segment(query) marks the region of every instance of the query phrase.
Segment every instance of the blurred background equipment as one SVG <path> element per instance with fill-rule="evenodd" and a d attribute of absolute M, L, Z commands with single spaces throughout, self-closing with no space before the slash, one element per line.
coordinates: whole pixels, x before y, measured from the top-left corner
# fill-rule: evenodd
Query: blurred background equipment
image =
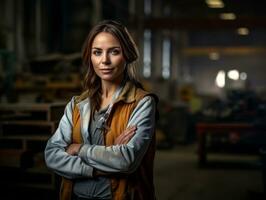
<path fill-rule="evenodd" d="M 43 151 L 47 141 L 51 134 L 55 131 L 65 107 L 65 103 L 39 103 L 35 104 L 23 103 L 10 104 L 5 103 L 0 105 L 0 160 L 1 178 L 0 185 L 5 188 L 4 196 L 7 195 L 13 199 L 17 198 L 17 195 L 29 194 L 22 191 L 32 190 L 36 192 L 45 191 L 49 191 L 48 196 L 51 195 L 51 198 L 55 198 L 57 194 L 59 181 L 58 177 L 47 169 L 45 165 Z M 11 193 L 14 188 L 19 191 L 15 193 Z"/>

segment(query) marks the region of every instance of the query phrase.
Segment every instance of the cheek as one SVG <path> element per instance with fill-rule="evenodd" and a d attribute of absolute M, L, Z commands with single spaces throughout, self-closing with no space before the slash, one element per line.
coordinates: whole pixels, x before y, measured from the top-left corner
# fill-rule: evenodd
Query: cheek
<path fill-rule="evenodd" d="M 91 60 L 92 68 L 97 75 L 98 73 L 98 68 L 99 64 L 96 63 L 98 63 L 97 60 L 98 59 L 93 59 L 92 57 Z"/>
<path fill-rule="evenodd" d="M 124 59 L 125 58 L 117 58 L 115 62 L 118 68 L 120 68 L 124 69 L 125 63 L 126 63 Z"/>
<path fill-rule="evenodd" d="M 99 65 L 99 59 L 95 58 L 96 57 L 91 57 L 91 62 L 94 68 L 95 67 L 98 65 Z"/>
<path fill-rule="evenodd" d="M 95 64 L 95 60 L 92 56 L 91 58 L 91 63 L 94 67 Z"/>

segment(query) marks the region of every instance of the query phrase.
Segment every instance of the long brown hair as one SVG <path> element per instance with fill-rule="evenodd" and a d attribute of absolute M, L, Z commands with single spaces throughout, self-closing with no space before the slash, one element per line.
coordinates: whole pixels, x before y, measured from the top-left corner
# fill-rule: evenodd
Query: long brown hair
<path fill-rule="evenodd" d="M 94 71 L 93 66 L 91 60 L 91 50 L 93 41 L 97 34 L 102 32 L 106 32 L 112 34 L 119 42 L 121 46 L 123 55 L 126 61 L 126 67 L 124 72 L 125 78 L 129 80 L 134 83 L 138 87 L 143 88 L 137 77 L 136 72 L 136 65 L 139 55 L 139 53 L 135 43 L 127 30 L 127 28 L 120 23 L 116 21 L 110 20 L 105 20 L 95 25 L 92 29 L 88 35 L 83 47 L 82 55 L 83 63 L 87 69 L 87 71 L 84 80 L 84 89 L 87 97 L 89 97 L 91 101 L 92 111 L 92 115 L 97 110 L 99 110 L 101 101 L 101 81 Z"/>

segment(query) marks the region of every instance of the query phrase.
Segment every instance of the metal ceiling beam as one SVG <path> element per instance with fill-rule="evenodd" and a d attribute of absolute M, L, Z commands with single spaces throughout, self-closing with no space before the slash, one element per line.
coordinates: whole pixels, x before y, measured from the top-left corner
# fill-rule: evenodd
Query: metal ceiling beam
<path fill-rule="evenodd" d="M 156 29 L 190 29 L 233 29 L 241 27 L 256 28 L 266 28 L 266 18 L 250 18 L 246 17 L 248 18 L 239 18 L 236 20 L 224 20 L 212 18 L 180 18 L 176 19 L 170 18 L 166 18 L 146 19 L 142 20 L 138 20 L 131 22 L 131 26 L 136 27 L 136 23 L 137 24 L 141 23 L 145 28 Z"/>
<path fill-rule="evenodd" d="M 216 52 L 222 55 L 228 55 L 226 56 L 237 55 L 241 56 L 252 55 L 265 55 L 266 51 L 266 48 L 264 47 L 258 47 L 240 46 L 222 47 L 217 47 L 214 46 L 210 47 L 196 47 L 184 48 L 183 50 L 183 54 L 187 56 L 200 56 L 209 55 L 209 53 Z"/>

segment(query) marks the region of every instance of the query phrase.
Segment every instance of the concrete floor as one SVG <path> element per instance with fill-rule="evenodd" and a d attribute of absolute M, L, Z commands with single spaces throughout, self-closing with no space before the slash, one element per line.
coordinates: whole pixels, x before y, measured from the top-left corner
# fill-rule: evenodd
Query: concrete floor
<path fill-rule="evenodd" d="M 262 180 L 261 165 L 260 158 L 254 155 L 250 156 L 244 155 L 230 155 L 226 154 L 222 155 L 213 153 L 208 155 L 208 164 L 204 167 L 198 167 L 197 163 L 196 144 L 191 145 L 184 145 L 175 147 L 170 150 L 157 150 L 155 165 L 155 186 L 158 200 L 238 200 L 262 200 L 263 185 Z"/>
<path fill-rule="evenodd" d="M 208 154 L 208 164 L 204 167 L 198 167 L 197 163 L 196 144 L 192 145 L 180 145 L 168 150 L 157 150 L 155 160 L 155 166 L 154 170 L 155 178 L 155 189 L 156 187 L 157 200 L 259 200 L 266 199 L 262 197 L 263 186 L 262 181 L 261 165 L 260 158 L 255 156 L 237 155 Z M 35 200 L 37 196 L 39 200 L 56 200 L 57 193 L 53 193 L 34 190 L 28 191 L 24 190 L 13 192 L 15 188 L 11 187 L 9 191 L 5 191 L 8 196 L 4 195 L 4 200 L 13 200 L 18 199 L 18 196 L 23 197 L 29 200 Z"/>

